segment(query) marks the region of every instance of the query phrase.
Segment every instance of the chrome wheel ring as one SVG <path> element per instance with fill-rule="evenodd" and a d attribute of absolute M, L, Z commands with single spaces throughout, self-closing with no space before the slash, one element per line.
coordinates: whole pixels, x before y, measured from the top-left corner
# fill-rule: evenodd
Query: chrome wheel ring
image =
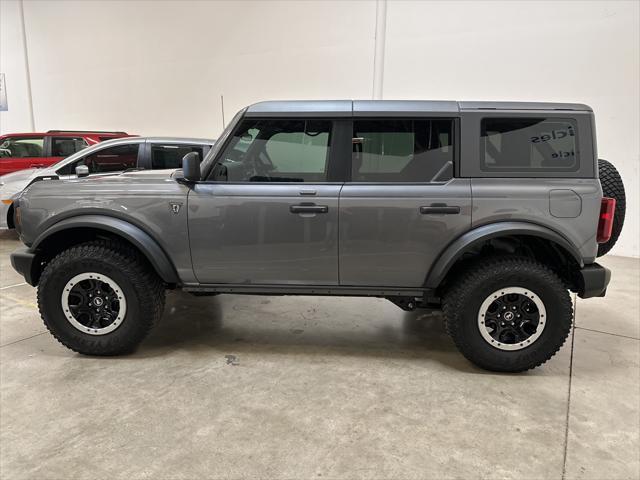
<path fill-rule="evenodd" d="M 125 296 L 119 285 L 111 278 L 103 274 L 92 272 L 87 272 L 75 276 L 67 282 L 63 289 L 61 297 L 62 310 L 69 323 L 81 332 L 92 335 L 102 335 L 112 332 L 120 326 L 124 320 L 127 306 Z"/>
<path fill-rule="evenodd" d="M 477 319 L 478 328 L 483 339 L 492 346 L 501 350 L 511 351 L 520 350 L 533 344 L 541 335 L 545 327 L 547 319 L 545 306 L 539 296 L 527 289 L 519 287 L 510 287 L 497 290 L 489 295 L 480 306 Z"/>

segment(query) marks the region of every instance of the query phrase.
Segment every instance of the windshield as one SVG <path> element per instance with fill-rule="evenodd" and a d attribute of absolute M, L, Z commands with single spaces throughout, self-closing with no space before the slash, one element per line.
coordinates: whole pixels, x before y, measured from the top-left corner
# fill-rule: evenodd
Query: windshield
<path fill-rule="evenodd" d="M 246 107 L 237 113 L 227 127 L 222 133 L 201 163 L 201 170 L 202 178 L 205 179 L 213 166 L 214 160 L 224 144 L 246 110 Z"/>

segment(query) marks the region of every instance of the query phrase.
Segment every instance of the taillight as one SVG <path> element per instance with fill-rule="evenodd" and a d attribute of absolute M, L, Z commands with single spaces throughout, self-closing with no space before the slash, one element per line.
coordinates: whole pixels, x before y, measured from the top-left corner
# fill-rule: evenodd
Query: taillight
<path fill-rule="evenodd" d="M 601 207 L 597 231 L 597 243 L 606 243 L 611 238 L 616 202 L 614 198 L 603 197 L 601 203 Z"/>

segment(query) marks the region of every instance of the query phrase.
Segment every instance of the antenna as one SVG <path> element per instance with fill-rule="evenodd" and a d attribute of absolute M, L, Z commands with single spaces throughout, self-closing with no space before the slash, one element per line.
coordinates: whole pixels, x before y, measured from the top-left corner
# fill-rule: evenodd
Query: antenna
<path fill-rule="evenodd" d="M 224 98 L 222 94 L 221 97 L 221 109 L 222 117 L 223 129 L 226 128 L 224 110 Z"/>

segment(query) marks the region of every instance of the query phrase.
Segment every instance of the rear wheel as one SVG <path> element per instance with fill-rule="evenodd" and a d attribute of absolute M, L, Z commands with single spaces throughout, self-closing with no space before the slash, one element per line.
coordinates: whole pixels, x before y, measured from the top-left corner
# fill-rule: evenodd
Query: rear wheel
<path fill-rule="evenodd" d="M 616 201 L 611 238 L 605 243 L 599 244 L 597 256 L 603 256 L 612 249 L 621 233 L 625 219 L 626 207 L 626 196 L 623 182 L 621 176 L 613 164 L 600 158 L 598 162 L 600 183 L 602 187 L 604 197 L 614 198 Z"/>
<path fill-rule="evenodd" d="M 44 323 L 57 340 L 70 349 L 83 354 L 96 355 L 115 355 L 131 352 L 144 338 L 162 315 L 165 291 L 163 283 L 132 248 L 114 242 L 98 241 L 75 246 L 58 254 L 45 268 L 38 284 L 38 304 Z"/>
<path fill-rule="evenodd" d="M 443 302 L 447 330 L 463 355 L 478 366 L 489 370 L 507 372 L 520 372 L 540 365 L 552 357 L 562 346 L 571 328 L 573 312 L 569 293 L 559 278 L 545 266 L 527 258 L 513 257 L 498 257 L 480 260 L 460 275 L 444 295 Z"/>

